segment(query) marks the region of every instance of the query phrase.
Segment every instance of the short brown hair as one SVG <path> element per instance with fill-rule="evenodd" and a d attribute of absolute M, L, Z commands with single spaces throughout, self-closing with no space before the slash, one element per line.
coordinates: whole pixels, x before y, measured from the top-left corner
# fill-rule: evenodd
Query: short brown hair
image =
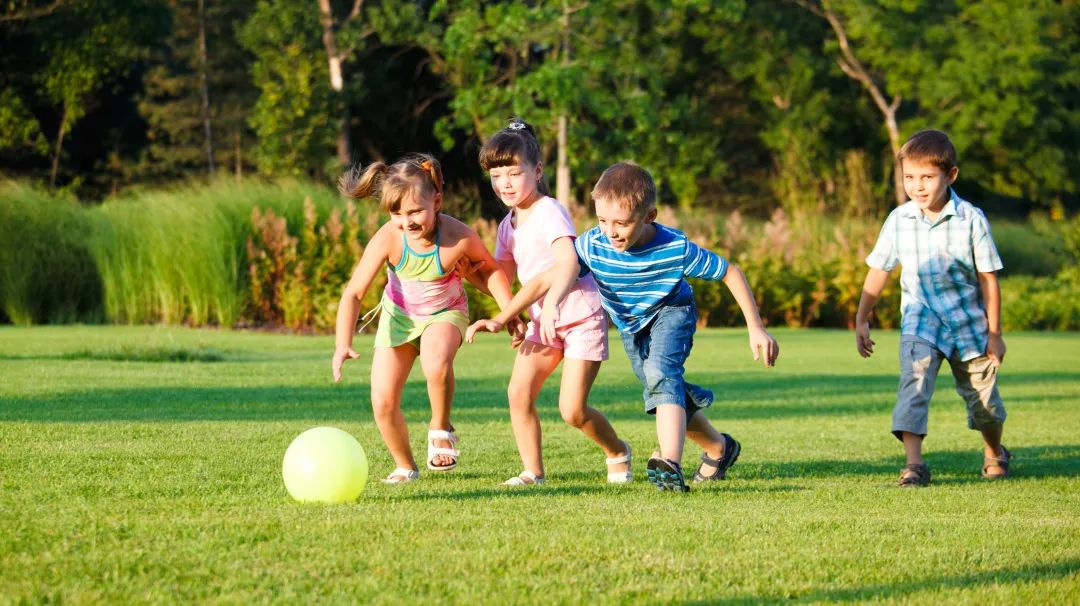
<path fill-rule="evenodd" d="M 431 197 L 442 192 L 443 178 L 441 167 L 438 161 L 428 154 L 411 154 L 400 159 L 390 166 L 382 162 L 374 162 L 361 171 L 359 165 L 339 177 L 338 188 L 342 194 L 359 199 L 378 194 L 383 210 L 396 213 L 406 195 L 413 195 L 414 199 Z"/>
<path fill-rule="evenodd" d="M 645 213 L 655 207 L 656 201 L 656 186 L 649 172 L 640 166 L 630 161 L 623 161 L 615 164 L 606 169 L 592 190 L 591 195 L 593 200 L 602 199 L 617 203 L 635 213 Z"/>
<path fill-rule="evenodd" d="M 928 163 L 937 167 L 947 173 L 956 167 L 956 151 L 947 134 L 941 131 L 930 129 L 917 132 L 904 143 L 897 155 L 897 162 L 901 163 L 906 159 Z"/>

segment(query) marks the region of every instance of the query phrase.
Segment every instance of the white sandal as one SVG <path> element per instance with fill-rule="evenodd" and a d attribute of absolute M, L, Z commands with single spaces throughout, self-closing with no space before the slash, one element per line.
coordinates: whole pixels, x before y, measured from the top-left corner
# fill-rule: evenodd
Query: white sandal
<path fill-rule="evenodd" d="M 419 479 L 419 470 L 398 467 L 393 471 L 384 479 L 381 482 L 385 484 L 398 484 L 407 483 Z"/>
<path fill-rule="evenodd" d="M 429 429 L 428 434 L 427 465 L 429 470 L 438 471 L 448 471 L 454 469 L 457 465 L 460 452 L 457 448 L 459 439 L 453 431 Z M 432 461 L 438 456 L 446 456 L 451 457 L 453 461 L 450 465 L 440 466 L 434 465 Z M 435 446 L 435 440 L 449 440 L 453 446 L 449 448 Z"/>
<path fill-rule="evenodd" d="M 633 478 L 630 466 L 632 456 L 630 445 L 624 441 L 623 443 L 626 449 L 625 454 L 617 457 L 605 458 L 606 465 L 611 465 L 623 463 L 627 463 L 628 467 L 627 471 L 623 472 L 609 472 L 607 476 L 607 483 L 620 484 L 632 482 Z"/>
<path fill-rule="evenodd" d="M 506 486 L 516 486 L 514 487 L 540 485 L 545 482 L 545 478 L 536 476 L 533 472 L 527 470 L 516 476 L 509 479 L 502 484 Z"/>

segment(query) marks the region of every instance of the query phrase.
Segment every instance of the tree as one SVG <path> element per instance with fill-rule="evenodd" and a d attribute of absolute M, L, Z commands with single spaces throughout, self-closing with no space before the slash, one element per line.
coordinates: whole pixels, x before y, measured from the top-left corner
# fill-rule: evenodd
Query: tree
<path fill-rule="evenodd" d="M 258 92 L 251 80 L 249 69 L 254 57 L 237 42 L 236 30 L 254 8 L 254 2 L 206 2 L 204 26 L 199 23 L 198 4 L 171 0 L 168 7 L 170 12 L 170 31 L 156 50 L 144 78 L 144 91 L 137 108 L 146 122 L 147 142 L 139 162 L 134 168 L 132 177 L 146 181 L 182 178 L 208 170 L 211 166 L 241 174 L 255 163 L 247 156 L 246 143 L 255 137 L 245 121 L 255 103 Z M 205 38 L 205 64 L 200 39 Z"/>
<path fill-rule="evenodd" d="M 251 16 L 239 32 L 240 42 L 256 57 L 250 72 L 260 95 L 248 119 L 257 136 L 257 143 L 253 152 L 260 170 L 268 173 L 321 175 L 336 171 L 331 164 L 336 161 L 332 152 L 338 131 L 326 62 L 312 61 L 312 57 L 325 53 L 320 42 L 322 28 L 316 8 L 285 0 L 260 0 Z"/>

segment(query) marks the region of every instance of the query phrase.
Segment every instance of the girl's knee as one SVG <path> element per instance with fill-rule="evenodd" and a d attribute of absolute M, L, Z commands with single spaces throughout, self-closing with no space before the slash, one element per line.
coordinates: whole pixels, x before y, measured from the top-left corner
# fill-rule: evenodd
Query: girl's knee
<path fill-rule="evenodd" d="M 424 365 L 423 369 L 425 377 L 429 383 L 443 383 L 453 376 L 453 367 L 451 361 L 439 361 L 431 364 Z"/>
<path fill-rule="evenodd" d="M 371 401 L 374 417 L 377 419 L 386 419 L 395 416 L 400 410 L 399 400 L 394 394 L 382 393 L 373 391 L 371 395 Z"/>
<path fill-rule="evenodd" d="M 584 410 L 561 410 L 561 416 L 565 423 L 577 429 L 581 429 L 587 422 L 587 417 Z"/>

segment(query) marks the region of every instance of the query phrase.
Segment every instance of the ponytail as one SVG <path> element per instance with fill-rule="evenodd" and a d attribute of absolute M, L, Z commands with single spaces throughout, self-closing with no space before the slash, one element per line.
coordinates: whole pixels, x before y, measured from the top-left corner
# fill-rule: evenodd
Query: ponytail
<path fill-rule="evenodd" d="M 366 169 L 362 170 L 359 164 L 350 169 L 338 179 L 338 189 L 343 195 L 358 199 L 362 199 L 375 194 L 380 187 L 389 169 L 385 163 L 377 161 L 369 165 Z"/>

